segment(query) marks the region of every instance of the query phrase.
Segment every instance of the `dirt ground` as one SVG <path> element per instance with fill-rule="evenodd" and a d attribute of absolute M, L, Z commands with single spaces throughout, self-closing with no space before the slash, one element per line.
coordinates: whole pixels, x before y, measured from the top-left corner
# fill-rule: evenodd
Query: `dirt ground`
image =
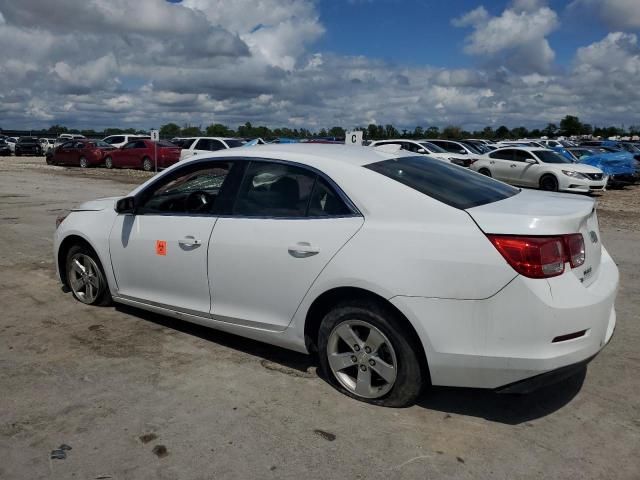
<path fill-rule="evenodd" d="M 396 479 L 640 479 L 640 228 L 640 186 L 608 191 L 598 197 L 602 240 L 620 267 L 621 285 L 617 303 L 618 322 L 614 339 L 581 376 L 527 396 L 506 396 L 474 389 L 433 388 L 413 407 L 402 409 L 375 408 L 342 396 L 316 375 L 312 358 L 134 309 L 86 307 L 61 291 L 53 270 L 52 237 L 56 215 L 85 200 L 123 194 L 150 175 L 143 172 L 69 169 L 44 165 L 43 158 L 0 158 L 0 336 L 0 479 L 245 479 L 249 478 Z M 65 459 L 50 459 L 51 452 L 66 444 Z"/>

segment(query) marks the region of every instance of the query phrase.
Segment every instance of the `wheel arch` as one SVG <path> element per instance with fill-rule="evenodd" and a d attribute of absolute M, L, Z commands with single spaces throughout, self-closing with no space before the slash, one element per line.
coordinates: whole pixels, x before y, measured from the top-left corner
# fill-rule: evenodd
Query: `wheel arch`
<path fill-rule="evenodd" d="M 100 264 L 99 266 L 104 270 L 104 265 L 96 248 L 84 237 L 76 234 L 70 234 L 61 242 L 58 248 L 56 261 L 61 282 L 64 286 L 68 287 L 68 282 L 66 268 L 66 258 L 69 251 L 74 245 L 81 245 L 86 247 L 92 251 Z"/>
<path fill-rule="evenodd" d="M 393 312 L 397 321 L 413 335 L 424 370 L 429 377 L 429 369 L 427 356 L 421 339 L 417 331 L 406 315 L 387 299 L 380 295 L 364 288 L 343 286 L 333 288 L 322 293 L 313 301 L 307 311 L 304 326 L 304 340 L 307 351 L 311 353 L 317 353 L 318 335 L 320 324 L 325 315 L 329 312 L 332 307 L 346 300 L 368 300 L 376 303 Z M 426 379 L 430 382 L 430 378 Z"/>

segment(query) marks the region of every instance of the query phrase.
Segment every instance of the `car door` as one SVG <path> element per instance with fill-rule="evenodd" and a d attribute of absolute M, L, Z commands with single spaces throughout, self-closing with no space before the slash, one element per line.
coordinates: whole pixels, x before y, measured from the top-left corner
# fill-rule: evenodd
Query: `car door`
<path fill-rule="evenodd" d="M 495 151 L 489 154 L 489 167 L 493 177 L 502 181 L 509 182 L 510 180 L 510 166 L 513 162 L 514 149 L 503 148 Z"/>
<path fill-rule="evenodd" d="M 54 157 L 54 161 L 56 164 L 63 165 L 67 164 L 69 158 L 70 152 L 74 142 L 65 142 L 59 146 L 55 152 Z"/>
<path fill-rule="evenodd" d="M 532 154 L 524 150 L 514 150 L 513 161 L 510 167 L 510 174 L 512 183 L 523 186 L 537 186 L 539 183 L 539 167 L 537 161 Z"/>
<path fill-rule="evenodd" d="M 118 289 L 117 296 L 152 305 L 168 307 L 178 311 L 209 317 L 211 304 L 207 264 L 208 250 L 211 233 L 218 218 L 216 210 L 221 203 L 225 181 L 231 169 L 231 163 L 222 161 L 208 161 L 184 166 L 163 177 L 135 197 L 136 209 L 135 214 L 118 214 L 111 231 L 109 242 L 111 262 Z"/>
<path fill-rule="evenodd" d="M 363 218 L 330 180 L 317 172 L 302 166 L 285 162 L 251 161 L 246 168 L 230 215 L 219 218 L 214 229 L 209 249 L 209 275 L 212 299 L 212 315 L 213 319 L 272 330 L 285 330 L 304 296 L 322 270 L 336 253 L 356 233 L 363 223 Z"/>

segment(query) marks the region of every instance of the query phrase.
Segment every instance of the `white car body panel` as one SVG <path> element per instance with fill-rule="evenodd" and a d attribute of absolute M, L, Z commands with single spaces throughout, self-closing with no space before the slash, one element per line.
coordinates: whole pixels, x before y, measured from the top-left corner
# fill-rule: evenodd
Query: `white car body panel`
<path fill-rule="evenodd" d="M 188 137 L 185 139 L 190 139 L 195 138 L 191 145 L 187 148 L 182 148 L 180 155 L 180 160 L 184 160 L 188 158 L 197 155 L 201 155 L 210 154 L 213 152 L 210 150 L 199 148 L 199 144 L 203 141 L 212 140 L 218 142 L 223 146 L 222 150 L 231 148 L 230 147 L 226 140 L 236 140 L 236 139 L 224 137 Z"/>
<path fill-rule="evenodd" d="M 206 158 L 257 158 L 290 161 L 319 169 L 336 182 L 362 215 L 354 217 L 294 220 L 224 217 L 169 216 L 155 219 L 114 212 L 115 197 L 85 203 L 68 216 L 55 232 L 54 250 L 60 275 L 60 249 L 65 239 L 82 238 L 97 252 L 115 301 L 153 311 L 306 353 L 305 324 L 309 308 L 320 295 L 338 287 L 361 288 L 388 300 L 408 319 L 423 345 L 433 384 L 495 388 L 592 357 L 610 340 L 615 324 L 614 302 L 618 283 L 618 268 L 600 243 L 593 200 L 526 190 L 504 200 L 464 210 L 456 209 L 366 168 L 361 165 L 410 155 L 363 147 L 327 145 L 271 145 L 206 154 Z M 571 269 L 568 263 L 562 276 L 545 279 L 530 279 L 517 274 L 492 245 L 483 232 L 538 235 L 583 233 L 587 259 L 583 268 Z M 320 248 L 321 253 L 305 258 L 295 258 L 288 253 L 288 247 L 302 240 Z M 176 242 L 188 234 L 198 235 L 203 245 L 189 251 L 181 250 Z M 189 161 L 176 164 L 131 192 L 135 194 Z M 553 344 L 553 338 L 584 329 L 585 336 Z M 167 240 L 167 256 L 155 255 L 155 240 Z M 123 248 L 123 234 L 129 232 L 129 245 Z"/>

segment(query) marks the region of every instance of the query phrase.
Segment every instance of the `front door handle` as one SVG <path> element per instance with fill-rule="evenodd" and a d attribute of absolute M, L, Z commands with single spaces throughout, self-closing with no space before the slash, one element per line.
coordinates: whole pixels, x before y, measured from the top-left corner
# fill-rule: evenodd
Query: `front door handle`
<path fill-rule="evenodd" d="M 197 239 L 193 236 L 188 235 L 178 241 L 179 245 L 186 247 L 196 247 L 201 245 L 201 240 Z"/>
<path fill-rule="evenodd" d="M 319 253 L 319 248 L 314 246 L 307 242 L 299 242 L 294 245 L 288 246 L 288 251 L 290 255 L 296 258 L 304 258 L 309 257 L 315 255 Z"/>
<path fill-rule="evenodd" d="M 517 167 L 517 165 L 515 164 L 511 164 L 510 167 L 513 168 Z"/>
<path fill-rule="evenodd" d="M 495 161 L 491 161 L 488 163 L 492 164 L 495 164 Z"/>

